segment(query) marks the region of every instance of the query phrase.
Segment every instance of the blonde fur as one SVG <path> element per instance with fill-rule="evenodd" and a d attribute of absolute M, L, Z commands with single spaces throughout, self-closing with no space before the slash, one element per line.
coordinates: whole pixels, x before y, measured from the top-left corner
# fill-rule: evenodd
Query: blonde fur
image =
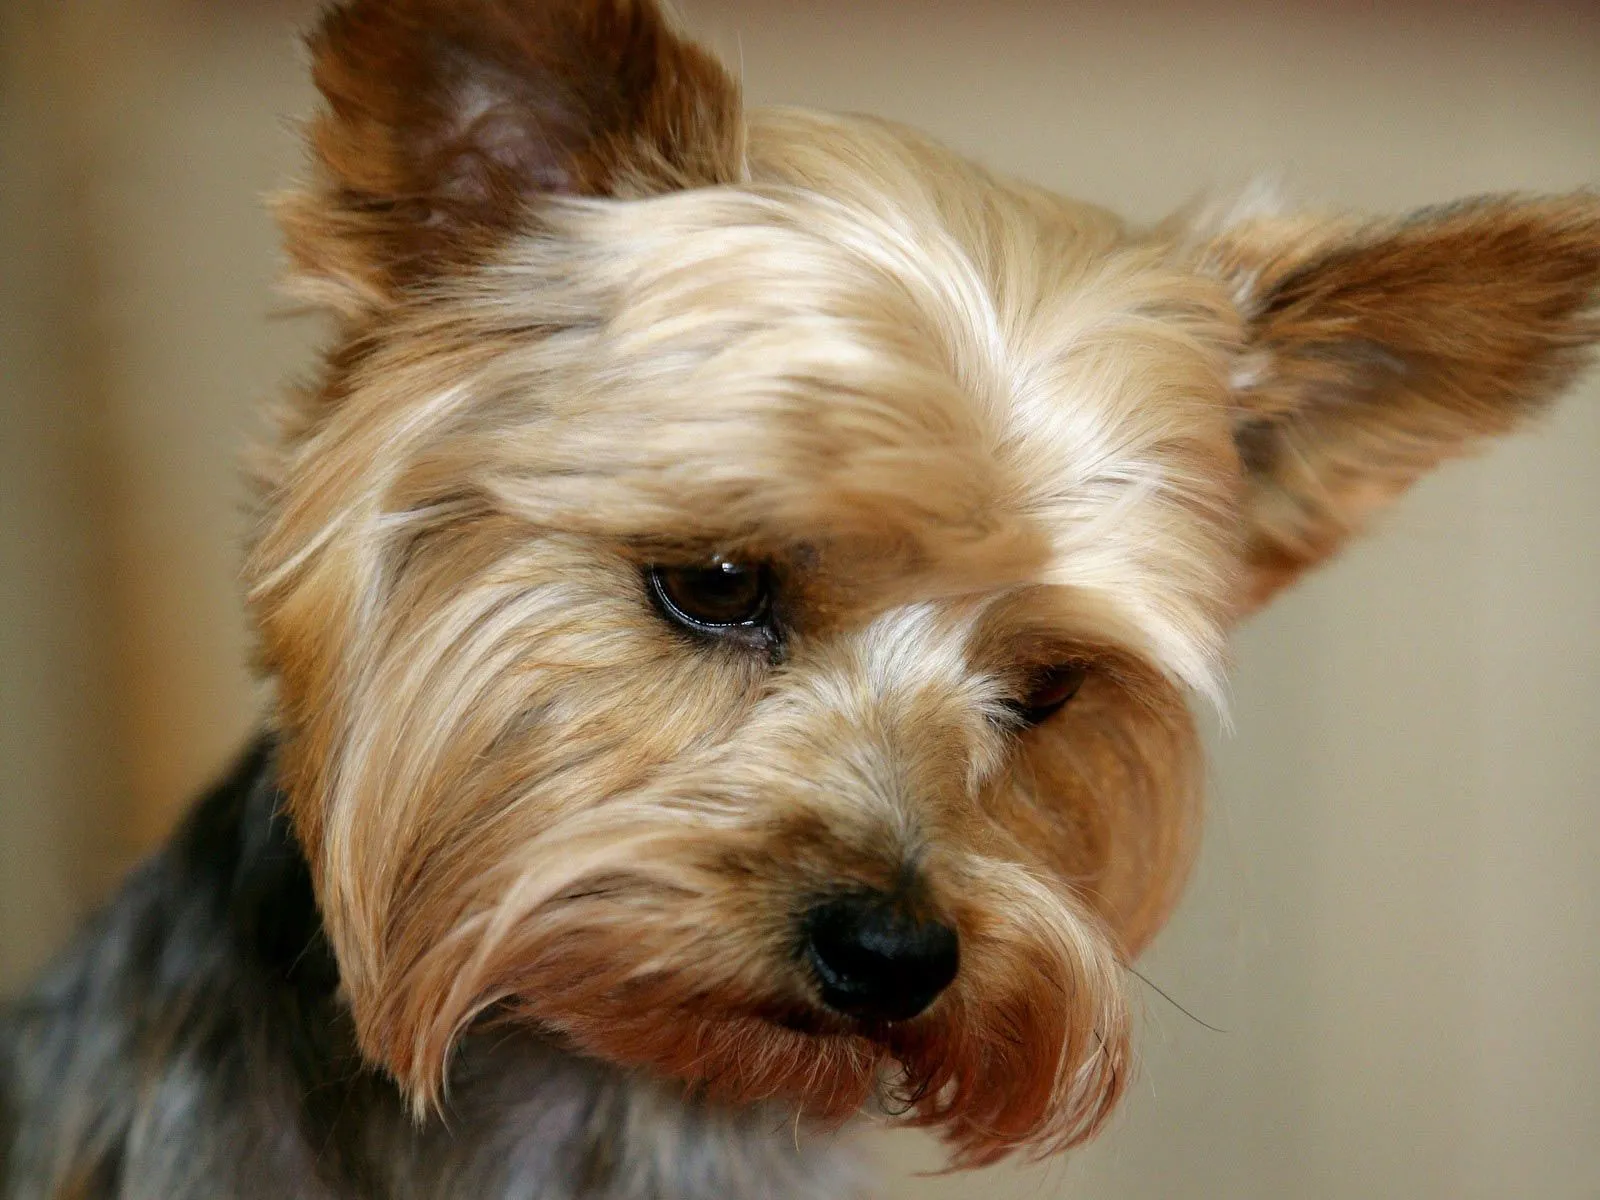
<path fill-rule="evenodd" d="M 314 43 L 330 109 L 317 128 L 313 179 L 283 205 L 300 292 L 340 313 L 343 335 L 320 382 L 294 399 L 268 478 L 248 578 L 266 666 L 279 682 L 286 783 L 363 1049 L 423 1108 L 440 1100 L 455 1039 L 475 1021 L 531 1021 L 594 1053 L 741 1105 L 776 1097 L 833 1121 L 877 1094 L 910 1121 L 942 1129 L 961 1165 L 1064 1148 L 1095 1132 L 1131 1070 L 1124 964 L 1155 934 L 1175 901 L 1191 854 L 1200 778 L 1187 694 L 1220 701 L 1227 629 L 1269 585 L 1259 553 L 1261 422 L 1335 421 L 1332 383 L 1256 405 L 1296 361 L 1331 361 L 1326 343 L 1303 353 L 1282 321 L 1283 259 L 1250 250 L 1268 227 L 1305 271 L 1347 238 L 1347 224 L 1292 227 L 1258 215 L 1152 231 L 985 171 L 910 131 L 871 119 L 786 110 L 741 113 L 733 84 L 640 5 L 475 3 L 460 9 L 408 0 L 384 18 L 375 4 L 347 5 Z M 889 887 L 909 869 L 962 940 L 960 977 L 924 1016 L 867 1032 L 820 1008 L 793 948 L 795 911 L 841 886 Z M 783 661 L 688 641 L 650 608 L 641 580 L 648 565 L 721 557 L 771 564 L 793 632 Z M 637 23 L 652 67 L 611 128 L 574 136 L 586 114 L 522 109 L 519 89 L 493 93 L 517 55 L 560 44 L 524 71 L 575 72 L 585 41 L 526 37 L 615 8 Z M 430 23 L 471 31 L 457 59 L 495 65 L 439 93 L 473 106 L 450 121 L 362 92 L 367 64 L 398 61 L 426 86 L 428 64 L 411 37 Z M 1572 287 L 1539 310 L 1547 324 L 1580 321 L 1600 273 L 1600 216 L 1589 198 L 1559 210 Z M 1061 717 L 1025 730 L 1005 714 L 1029 670 L 1067 660 L 1091 667 L 1085 688 Z M 547 121 L 561 160 L 529 165 L 517 121 Z M 1470 404 L 1451 429 L 1452 447 L 1476 433 Z M 1520 315 L 1530 356 L 1552 340 Z M 636 45 L 606 42 L 602 73 Z M 1536 400 L 1558 382 L 1556 371 L 1523 389 Z M 1594 335 L 1573 323 L 1562 347 Z"/>

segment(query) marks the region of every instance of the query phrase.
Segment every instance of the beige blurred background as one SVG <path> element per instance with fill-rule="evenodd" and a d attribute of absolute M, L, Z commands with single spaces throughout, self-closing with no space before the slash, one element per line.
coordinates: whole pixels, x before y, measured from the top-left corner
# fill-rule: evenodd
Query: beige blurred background
<path fill-rule="evenodd" d="M 1216 1032 L 1147 992 L 1141 1082 L 1108 1135 L 1067 1164 L 933 1180 L 911 1174 L 939 1160 L 917 1137 L 871 1138 L 895 1198 L 1600 1197 L 1600 412 L 1600 378 L 1594 376 L 1546 425 L 1423 485 L 1372 540 L 1253 623 L 1239 640 L 1234 736 L 1217 736 L 1209 844 L 1187 905 L 1144 965 L 1146 975 Z M 299 0 L 8 0 L 0 6 L 0 862 L 0 988 L 17 986 L 242 740 L 259 713 L 234 576 L 241 533 L 238 453 L 259 428 L 254 405 L 309 359 L 315 326 L 270 317 L 276 240 L 259 200 L 298 160 L 285 118 L 311 104 L 292 31 L 310 10 Z M 1493 189 L 1559 189 L 1600 183 L 1600 5 L 1577 2 L 1220 5 L 686 0 L 691 22 L 742 69 L 750 97 L 875 111 L 917 123 L 991 164 L 1149 218 L 1207 186 L 1233 186 L 1265 171 L 1315 199 L 1383 210 Z"/>

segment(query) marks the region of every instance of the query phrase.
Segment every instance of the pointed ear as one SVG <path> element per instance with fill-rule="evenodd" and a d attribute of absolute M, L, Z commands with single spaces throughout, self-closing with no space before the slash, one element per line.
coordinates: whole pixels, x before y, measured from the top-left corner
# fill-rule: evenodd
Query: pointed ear
<path fill-rule="evenodd" d="M 281 202 L 279 213 L 303 291 L 346 311 L 380 304 L 398 288 L 469 262 L 533 218 L 540 197 L 555 194 L 629 197 L 737 179 L 744 169 L 739 89 L 712 56 L 676 32 L 652 0 L 346 0 L 329 9 L 308 39 L 315 82 L 327 104 L 309 126 L 313 179 Z"/>
<path fill-rule="evenodd" d="M 1600 196 L 1581 194 L 1554 198 L 1486 197 L 1378 223 L 1274 217 L 1247 219 L 1203 240 L 1200 267 L 1228 284 L 1245 319 L 1245 342 L 1236 372 L 1237 438 L 1246 473 L 1247 588 L 1243 611 L 1251 611 L 1304 571 L 1334 554 L 1377 513 L 1440 461 L 1472 451 L 1486 438 L 1509 430 L 1544 407 L 1583 369 L 1587 348 L 1600 339 Z"/>

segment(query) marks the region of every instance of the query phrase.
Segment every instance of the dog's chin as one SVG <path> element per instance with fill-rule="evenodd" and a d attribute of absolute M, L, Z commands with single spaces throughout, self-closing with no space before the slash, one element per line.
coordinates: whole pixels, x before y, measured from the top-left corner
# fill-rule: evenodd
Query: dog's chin
<path fill-rule="evenodd" d="M 681 1084 L 689 1095 L 714 1103 L 740 1107 L 772 1103 L 784 1105 L 825 1126 L 839 1125 L 858 1112 L 878 1094 L 880 1077 L 893 1065 L 893 1052 L 887 1041 L 868 1036 L 846 1019 L 789 1002 L 726 1006 L 710 1002 L 675 1010 L 639 1008 L 625 1001 L 601 1017 L 589 1005 L 586 1012 L 554 1012 L 544 996 L 525 1013 L 528 1020 L 558 1031 L 577 1051 Z"/>
<path fill-rule="evenodd" d="M 978 1166 L 1018 1152 L 1042 1158 L 1090 1138 L 1114 1106 L 1128 1076 L 1128 1043 L 1120 996 L 1095 996 L 1063 987 L 994 1004 L 979 1004 L 954 989 L 913 1019 L 889 1022 L 856 1020 L 806 1000 L 697 997 L 693 1005 L 654 1005 L 642 994 L 610 1001 L 590 995 L 580 1008 L 551 1005 L 549 994 L 525 1000 L 522 1018 L 558 1032 L 579 1052 L 676 1082 L 696 1099 L 733 1106 L 780 1104 L 825 1127 L 834 1127 L 869 1109 L 898 1123 L 935 1130 L 950 1145 L 956 1166 Z"/>
<path fill-rule="evenodd" d="M 839 1013 L 819 1003 L 774 1002 L 751 1013 L 784 1033 L 798 1034 L 815 1040 L 844 1039 L 858 1040 L 877 1048 L 886 1057 L 893 1059 L 899 1047 L 914 1043 L 926 1046 L 931 1053 L 940 1042 L 944 1019 L 937 1005 L 916 1016 L 901 1020 L 887 1020 Z"/>
<path fill-rule="evenodd" d="M 860 1037 L 883 1046 L 890 1045 L 890 1025 L 895 1023 L 869 1021 L 837 1013 L 817 1003 L 803 1002 L 775 1001 L 754 1009 L 752 1014 L 785 1031 L 815 1037 Z"/>

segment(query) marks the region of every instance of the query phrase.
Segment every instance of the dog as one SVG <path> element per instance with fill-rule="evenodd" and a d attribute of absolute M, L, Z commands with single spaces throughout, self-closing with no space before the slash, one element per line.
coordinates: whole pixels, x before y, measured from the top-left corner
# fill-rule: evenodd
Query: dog
<path fill-rule="evenodd" d="M 956 1168 L 1064 1151 L 1096 1133 L 1131 1077 L 1128 965 L 1172 911 L 1195 845 L 1201 769 L 1190 705 L 1218 701 L 1229 630 L 1346 543 L 1430 468 L 1530 419 L 1572 382 L 1600 334 L 1600 197 L 1486 197 L 1385 220 L 1244 206 L 1195 207 L 1150 228 L 987 171 L 910 130 L 871 118 L 745 108 L 730 73 L 647 0 L 342 0 L 308 38 L 322 107 L 308 127 L 309 173 L 278 205 L 297 296 L 333 315 L 336 330 L 317 377 L 288 396 L 266 461 L 243 582 L 273 700 L 264 733 L 5 1020 L 0 1033 L 0 1190 L 7 1198 L 392 1197 L 837 1200 L 864 1187 L 839 1128 L 864 1108 L 943 1135 Z"/>

